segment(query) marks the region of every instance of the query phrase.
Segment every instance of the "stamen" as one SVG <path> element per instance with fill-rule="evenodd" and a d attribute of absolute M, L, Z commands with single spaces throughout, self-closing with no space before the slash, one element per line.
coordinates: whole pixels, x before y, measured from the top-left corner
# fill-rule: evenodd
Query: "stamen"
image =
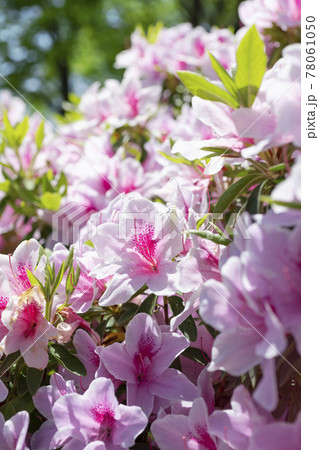
<path fill-rule="evenodd" d="M 189 450 L 188 449 L 186 441 L 186 437 L 184 436 L 181 438 L 183 439 L 183 443 L 185 448 L 185 450 Z"/>
<path fill-rule="evenodd" d="M 140 358 L 140 364 L 138 368 L 138 382 L 140 382 L 144 380 L 146 374 L 146 370 L 143 358 L 141 353 L 138 353 L 138 357 Z"/>
<path fill-rule="evenodd" d="M 85 393 L 85 390 L 82 384 L 82 377 L 80 377 L 80 386 Z"/>

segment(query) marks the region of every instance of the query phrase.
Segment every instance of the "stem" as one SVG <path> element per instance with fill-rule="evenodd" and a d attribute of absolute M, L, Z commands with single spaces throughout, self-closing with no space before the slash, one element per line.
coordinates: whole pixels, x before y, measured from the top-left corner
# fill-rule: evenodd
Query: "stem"
<path fill-rule="evenodd" d="M 268 173 L 268 172 L 262 165 L 255 161 L 251 159 L 248 159 L 249 162 L 258 170 L 266 175 L 268 179 L 273 180 L 272 176 Z"/>
<path fill-rule="evenodd" d="M 165 322 L 168 326 L 169 323 L 168 310 L 168 300 L 167 296 L 165 296 L 163 297 L 164 301 L 164 310 Z"/>

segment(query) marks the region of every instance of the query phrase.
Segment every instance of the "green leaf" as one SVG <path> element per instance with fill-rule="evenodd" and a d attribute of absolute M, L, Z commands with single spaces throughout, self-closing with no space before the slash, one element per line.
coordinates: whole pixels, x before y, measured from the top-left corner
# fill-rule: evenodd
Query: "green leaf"
<path fill-rule="evenodd" d="M 77 265 L 75 273 L 74 283 L 72 283 L 76 286 L 77 286 L 81 272 L 81 269 L 79 265 Z"/>
<path fill-rule="evenodd" d="M 6 181 L 0 182 L 0 190 L 5 192 L 9 192 L 10 186 L 10 181 L 8 180 L 4 180 Z"/>
<path fill-rule="evenodd" d="M 213 155 L 208 154 L 207 157 L 216 156 L 230 156 L 235 158 L 238 157 L 238 158 L 241 157 L 241 154 L 231 149 L 224 147 L 202 147 L 201 150 L 204 150 L 211 153 Z M 205 159 L 205 156 L 204 158 L 201 159 Z"/>
<path fill-rule="evenodd" d="M 190 314 L 180 325 L 179 328 L 184 335 L 191 341 L 196 341 L 197 337 L 197 328 L 193 318 Z M 174 316 L 178 315 L 185 309 L 184 303 L 182 298 L 178 296 L 171 296 L 167 298 L 171 310 Z"/>
<path fill-rule="evenodd" d="M 65 286 L 65 292 L 67 295 L 71 295 L 74 291 L 76 287 L 76 286 L 74 283 L 75 276 L 73 264 L 72 267 L 71 265 L 67 274 Z"/>
<path fill-rule="evenodd" d="M 173 368 L 180 371 L 181 372 L 182 372 L 182 368 L 181 364 L 180 359 L 178 356 L 171 364 L 169 367 L 169 368 Z"/>
<path fill-rule="evenodd" d="M 27 275 L 30 282 L 32 286 L 39 285 L 43 293 L 45 293 L 45 289 L 43 285 L 33 273 L 28 269 L 26 269 Z"/>
<path fill-rule="evenodd" d="M 26 116 L 23 121 L 18 124 L 15 128 L 15 138 L 17 146 L 20 146 L 29 128 L 29 121 L 28 116 Z"/>
<path fill-rule="evenodd" d="M 62 345 L 56 343 L 49 346 L 49 350 L 52 356 L 64 367 L 71 372 L 79 376 L 83 377 L 87 375 L 87 371 L 85 367 L 78 357 L 72 354 Z"/>
<path fill-rule="evenodd" d="M 215 242 L 216 244 L 228 246 L 232 241 L 231 240 L 219 234 L 213 233 L 209 231 L 205 230 L 201 231 L 202 230 L 188 230 L 188 233 L 199 236 L 199 237 Z"/>
<path fill-rule="evenodd" d="M 15 130 L 14 129 L 10 123 L 8 118 L 7 111 L 5 111 L 3 115 L 3 121 L 4 129 L 3 134 L 7 141 L 9 146 L 10 147 L 14 149 L 16 148 Z"/>
<path fill-rule="evenodd" d="M 44 121 L 42 121 L 39 126 L 35 134 L 35 142 L 38 149 L 39 151 L 41 147 L 43 142 L 44 136 Z"/>
<path fill-rule="evenodd" d="M 0 369 L 0 373 L 3 373 L 7 371 L 11 366 L 17 362 L 20 357 L 21 356 L 20 351 L 18 351 L 8 355 L 2 363 Z"/>
<path fill-rule="evenodd" d="M 32 396 L 29 394 L 31 393 L 27 393 L 21 397 L 17 397 L 12 400 L 12 404 L 16 412 L 21 411 L 26 411 L 30 414 L 34 409 L 34 405 L 33 403 Z"/>
<path fill-rule="evenodd" d="M 141 304 L 138 309 L 137 313 L 142 313 L 142 312 L 152 315 L 153 312 L 156 305 L 157 299 L 159 297 L 154 294 L 150 294 Z"/>
<path fill-rule="evenodd" d="M 249 107 L 252 105 L 257 94 L 263 77 L 266 70 L 267 62 L 267 57 L 265 53 L 263 40 L 260 37 L 254 24 L 247 32 L 241 41 L 236 54 L 237 64 L 237 71 L 235 77 L 235 81 L 243 106 Z"/>
<path fill-rule="evenodd" d="M 179 164 L 185 164 L 191 166 L 192 166 L 192 162 L 188 160 L 177 154 L 178 155 L 171 155 L 161 151 L 158 151 L 158 153 L 162 155 L 165 158 L 172 162 Z"/>
<path fill-rule="evenodd" d="M 12 166 L 13 165 L 11 165 L 7 163 L 1 162 L 0 160 L 0 166 L 7 168 L 7 169 L 14 170 Z"/>
<path fill-rule="evenodd" d="M 261 203 L 261 197 L 263 190 L 268 182 L 270 180 L 265 180 L 260 184 L 255 187 L 251 193 L 247 201 L 247 203 L 245 209 L 247 211 L 251 214 L 256 214 L 262 212 L 260 211 Z"/>
<path fill-rule="evenodd" d="M 223 213 L 236 198 L 246 189 L 252 185 L 263 179 L 263 178 L 255 174 L 253 175 L 248 175 L 240 179 L 234 183 L 221 195 L 216 204 L 214 208 L 214 213 L 218 214 L 219 213 Z"/>
<path fill-rule="evenodd" d="M 124 312 L 120 317 L 117 322 L 118 326 L 122 326 L 123 325 L 127 322 L 133 317 L 135 316 L 139 308 L 137 307 L 139 306 L 133 303 L 128 304 L 131 305 L 129 309 Z"/>
<path fill-rule="evenodd" d="M 147 286 L 145 283 L 144 285 L 133 294 L 129 300 L 129 301 L 133 299 L 139 295 L 144 293 L 145 290 L 146 292 Z M 130 305 L 130 303 L 126 303 L 126 305 Z"/>
<path fill-rule="evenodd" d="M 185 86 L 192 94 L 202 98 L 208 100 L 224 103 L 236 109 L 239 105 L 238 101 L 228 92 L 216 85 L 210 82 L 202 76 L 188 71 L 178 71 L 178 75 Z"/>
<path fill-rule="evenodd" d="M 301 204 L 298 202 L 289 202 L 277 200 L 275 200 L 268 196 L 261 196 L 260 199 L 265 202 L 269 204 L 273 204 L 281 206 L 299 210 L 301 209 Z"/>
<path fill-rule="evenodd" d="M 52 186 L 50 182 L 50 178 L 48 175 L 49 172 L 48 172 L 44 174 L 43 175 L 41 179 L 41 187 L 43 192 L 51 192 L 51 193 L 55 192 L 55 190 L 53 186 Z"/>
<path fill-rule="evenodd" d="M 26 373 L 25 375 L 24 373 L 19 376 L 18 375 L 17 386 L 17 392 L 18 396 L 22 396 L 28 392 L 28 388 L 26 378 Z"/>
<path fill-rule="evenodd" d="M 210 213 L 207 213 L 207 214 L 202 217 L 202 218 L 198 220 L 196 224 L 196 228 L 197 230 L 203 225 L 206 220 L 210 215 Z"/>
<path fill-rule="evenodd" d="M 171 296 L 169 297 L 168 298 L 168 302 L 171 310 L 174 316 L 176 316 L 181 313 L 184 309 L 184 303 L 182 298 L 178 296 Z"/>
<path fill-rule="evenodd" d="M 190 315 L 180 324 L 179 328 L 186 338 L 188 338 L 190 341 L 195 342 L 197 338 L 197 327 L 194 318 Z"/>
<path fill-rule="evenodd" d="M 58 210 L 60 206 L 61 198 L 59 194 L 50 192 L 45 192 L 41 197 L 41 203 L 44 209 L 50 210 L 52 211 L 56 211 Z"/>
<path fill-rule="evenodd" d="M 68 270 L 70 266 L 73 262 L 74 252 L 74 248 L 73 246 L 70 250 L 68 255 L 65 261 L 64 273 Z"/>
<path fill-rule="evenodd" d="M 14 401 L 10 401 L 10 402 L 5 404 L 0 408 L 0 412 L 3 414 L 4 418 L 5 421 L 9 420 L 12 416 L 16 414 L 17 412 L 14 407 L 13 402 Z"/>
<path fill-rule="evenodd" d="M 203 322 L 203 324 L 208 332 L 209 332 L 211 336 L 215 339 L 220 332 L 209 325 Z"/>
<path fill-rule="evenodd" d="M 33 368 L 29 367 L 27 371 L 27 383 L 28 389 L 31 395 L 35 395 L 37 391 L 41 384 L 43 378 L 44 370 L 40 370 Z"/>
<path fill-rule="evenodd" d="M 67 188 L 68 186 L 67 179 L 64 173 L 62 171 L 61 173 L 57 183 L 56 188 L 58 192 L 61 196 L 65 196 L 67 193 Z"/>
<path fill-rule="evenodd" d="M 208 51 L 211 62 L 213 68 L 224 86 L 232 96 L 238 100 L 238 94 L 237 87 L 233 79 L 224 68 L 216 58 L 209 52 Z"/>
<path fill-rule="evenodd" d="M 184 356 L 190 359 L 203 365 L 207 365 L 207 364 L 210 360 L 208 356 L 203 350 L 193 347 L 188 347 L 183 351 L 182 356 Z"/>
<path fill-rule="evenodd" d="M 286 170 L 286 166 L 285 163 L 280 163 L 278 164 L 268 168 L 269 171 L 274 172 L 279 171 Z"/>
<path fill-rule="evenodd" d="M 60 284 L 63 278 L 65 266 L 65 261 L 63 261 L 61 265 L 58 273 L 54 282 L 54 284 L 51 291 L 51 299 Z"/>

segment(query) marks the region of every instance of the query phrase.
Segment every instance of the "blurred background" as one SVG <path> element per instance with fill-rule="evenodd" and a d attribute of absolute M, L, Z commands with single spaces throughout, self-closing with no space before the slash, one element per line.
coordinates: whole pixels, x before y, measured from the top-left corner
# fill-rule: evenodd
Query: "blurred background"
<path fill-rule="evenodd" d="M 121 78 L 123 72 L 113 67 L 116 54 L 130 46 L 130 35 L 137 26 L 142 26 L 145 31 L 149 25 L 159 22 L 168 27 L 184 22 L 190 22 L 195 26 L 200 25 L 208 30 L 213 25 L 221 27 L 230 27 L 236 31 L 238 27 L 238 5 L 241 0 L 0 0 L 0 73 L 36 107 L 44 111 L 52 110 L 58 112 L 63 112 L 63 102 L 69 99 L 72 92 L 80 96 L 93 81 L 103 82 L 106 78 Z M 7 83 L 0 77 L 0 89 L 10 89 Z"/>

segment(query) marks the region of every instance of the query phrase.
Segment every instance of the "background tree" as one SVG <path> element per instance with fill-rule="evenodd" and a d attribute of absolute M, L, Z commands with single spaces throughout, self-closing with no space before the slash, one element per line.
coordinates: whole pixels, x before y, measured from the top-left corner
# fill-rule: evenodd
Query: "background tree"
<path fill-rule="evenodd" d="M 102 82 L 109 77 L 121 78 L 122 72 L 113 67 L 115 55 L 129 45 L 129 38 L 136 25 L 147 26 L 160 21 L 167 27 L 189 20 L 194 26 L 201 25 L 208 29 L 213 25 L 221 26 L 232 25 L 235 29 L 238 24 L 237 8 L 240 0 L 155 0 L 0 0 L 1 13 L 0 18 L 0 73 L 33 104 L 40 108 L 52 109 L 61 112 L 63 102 L 69 98 L 70 91 L 81 94 L 90 83 L 97 80 Z M 4 79 L 0 79 L 0 88 L 10 88 Z"/>

